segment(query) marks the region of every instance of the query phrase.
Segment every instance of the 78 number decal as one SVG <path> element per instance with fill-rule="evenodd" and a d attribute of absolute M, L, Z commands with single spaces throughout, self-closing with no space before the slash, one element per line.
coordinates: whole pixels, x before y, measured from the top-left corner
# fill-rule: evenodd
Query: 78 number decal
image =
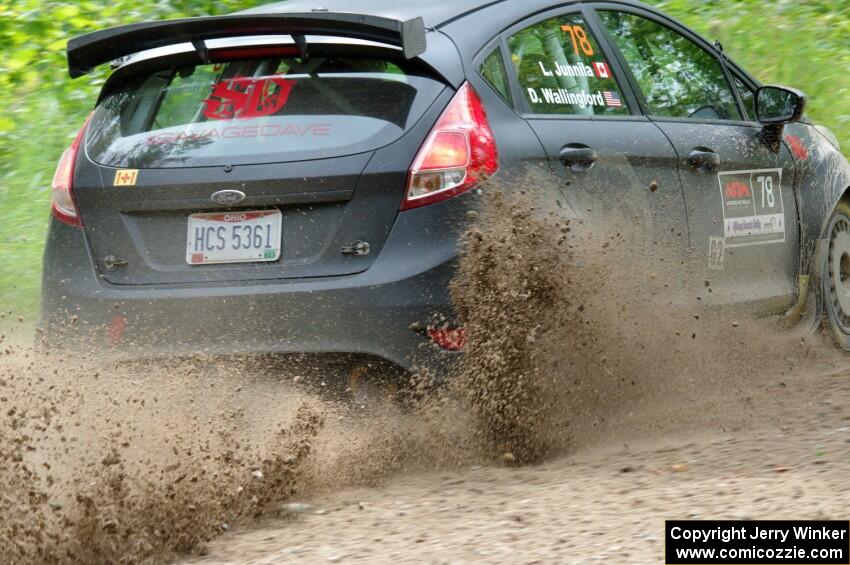
<path fill-rule="evenodd" d="M 594 56 L 594 50 L 583 27 L 580 25 L 561 25 L 561 28 L 565 35 L 569 35 L 572 41 L 574 52 L 577 56 L 582 53 L 587 56 Z"/>
<path fill-rule="evenodd" d="M 718 174 L 723 214 L 723 240 L 726 248 L 740 246 L 780 243 L 785 241 L 785 217 L 782 196 L 782 169 L 763 169 L 723 172 Z"/>
<path fill-rule="evenodd" d="M 774 208 L 775 206 L 774 182 L 773 176 L 758 176 L 755 181 L 760 185 L 761 199 L 761 208 Z"/>

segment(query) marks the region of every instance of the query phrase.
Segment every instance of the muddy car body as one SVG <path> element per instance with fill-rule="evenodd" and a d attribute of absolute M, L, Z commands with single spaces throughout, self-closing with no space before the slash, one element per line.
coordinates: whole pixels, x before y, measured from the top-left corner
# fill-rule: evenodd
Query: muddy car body
<path fill-rule="evenodd" d="M 348 353 L 381 358 L 408 370 L 417 365 L 444 367 L 463 344 L 448 292 L 469 211 L 487 197 L 480 184 L 487 176 L 508 186 L 536 167 L 534 190 L 555 194 L 566 210 L 603 212 L 623 201 L 641 213 L 654 233 L 679 232 L 680 250 L 697 290 L 711 279 L 707 303 L 745 305 L 772 312 L 790 308 L 798 317 L 811 287 L 824 297 L 835 333 L 846 347 L 850 333 L 850 208 L 839 206 L 850 183 L 850 169 L 832 136 L 803 117 L 804 96 L 791 90 L 765 88 L 714 45 L 654 9 L 635 2 L 472 1 L 320 3 L 294 0 L 228 16 L 139 24 L 98 32 L 70 41 L 68 55 L 72 77 L 117 59 L 93 115 L 56 173 L 54 211 L 45 256 L 42 320 L 50 343 L 77 332 L 95 332 L 95 342 L 124 351 L 135 345 L 165 353 Z M 243 254 L 234 224 L 251 240 Z M 677 58 L 680 67 L 664 66 L 665 55 Z"/>

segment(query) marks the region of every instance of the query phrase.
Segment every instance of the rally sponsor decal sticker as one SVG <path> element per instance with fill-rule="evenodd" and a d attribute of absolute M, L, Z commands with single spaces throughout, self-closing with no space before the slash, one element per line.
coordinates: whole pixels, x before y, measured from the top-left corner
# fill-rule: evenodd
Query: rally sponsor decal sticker
<path fill-rule="evenodd" d="M 722 202 L 724 229 L 724 247 L 731 247 L 785 242 L 785 221 L 781 187 L 782 169 L 766 169 L 762 170 L 724 172 L 718 174 Z"/>
<path fill-rule="evenodd" d="M 153 146 L 197 142 L 212 141 L 222 139 L 238 139 L 284 137 L 314 137 L 332 135 L 332 123 L 309 123 L 305 124 L 287 123 L 285 124 L 250 124 L 252 125 L 201 128 L 196 130 L 174 133 L 169 132 L 151 135 L 146 140 L 146 145 Z"/>
<path fill-rule="evenodd" d="M 215 120 L 248 119 L 274 115 L 286 105 L 295 81 L 277 76 L 269 77 L 238 77 L 221 81 L 213 86 L 212 94 L 205 100 L 204 116 L 209 119 Z"/>
<path fill-rule="evenodd" d="M 117 187 L 122 186 L 135 186 L 137 182 L 139 171 L 134 169 L 127 169 L 123 170 L 117 170 L 115 174 L 113 186 Z"/>
<path fill-rule="evenodd" d="M 725 257 L 725 241 L 723 237 L 711 236 L 709 239 L 709 263 L 708 265 L 710 270 L 723 270 Z"/>

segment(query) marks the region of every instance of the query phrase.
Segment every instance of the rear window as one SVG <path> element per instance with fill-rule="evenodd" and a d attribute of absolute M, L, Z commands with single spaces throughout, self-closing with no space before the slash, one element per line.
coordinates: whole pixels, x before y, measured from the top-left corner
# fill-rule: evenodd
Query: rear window
<path fill-rule="evenodd" d="M 153 168 L 267 163 L 333 157 L 373 150 L 395 141 L 417 121 L 442 90 L 443 84 L 417 70 L 406 69 L 391 60 L 315 57 L 309 59 L 281 58 L 232 62 L 165 69 L 126 79 L 102 98 L 93 118 L 86 145 L 89 158 L 102 165 L 126 168 Z"/>

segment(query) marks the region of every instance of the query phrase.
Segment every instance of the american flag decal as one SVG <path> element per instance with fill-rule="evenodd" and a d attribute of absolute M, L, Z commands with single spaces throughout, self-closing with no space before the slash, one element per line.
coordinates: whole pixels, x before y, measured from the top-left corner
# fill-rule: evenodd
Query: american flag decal
<path fill-rule="evenodd" d="M 622 107 L 622 103 L 619 96 L 616 92 L 604 91 L 603 94 L 607 107 L 613 107 L 617 108 Z"/>

